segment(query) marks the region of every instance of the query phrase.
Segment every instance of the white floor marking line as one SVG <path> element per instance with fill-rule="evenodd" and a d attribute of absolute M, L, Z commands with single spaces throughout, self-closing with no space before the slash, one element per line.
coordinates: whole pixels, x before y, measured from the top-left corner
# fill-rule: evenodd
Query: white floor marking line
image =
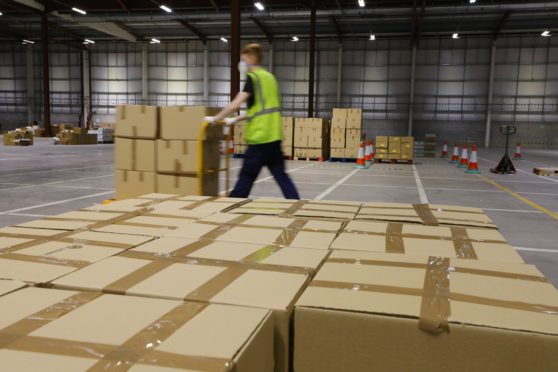
<path fill-rule="evenodd" d="M 286 171 L 287 174 L 297 171 L 301 169 L 307 168 L 314 165 L 314 163 L 310 163 L 303 166 L 298 167 L 287 170 Z M 255 181 L 254 184 L 264 182 L 268 180 L 273 179 L 273 176 L 269 176 Z M 221 195 L 228 193 L 233 190 L 234 186 L 228 190 L 224 190 L 219 193 Z M 296 187 L 296 182 L 295 185 Z"/>
<path fill-rule="evenodd" d="M 550 178 L 551 177 L 542 176 L 519 169 L 516 169 L 520 172 L 526 174 L 533 175 L 539 178 L 541 178 L 547 181 L 558 183 L 558 180 Z"/>
<path fill-rule="evenodd" d="M 541 214 L 542 212 L 534 210 L 533 211 L 529 210 L 517 210 L 501 209 L 487 208 L 483 208 L 483 210 L 488 211 L 506 212 L 515 213 L 530 213 Z"/>
<path fill-rule="evenodd" d="M 79 197 L 62 200 L 53 202 L 36 205 L 27 207 L 14 209 L 1 212 L 0 211 L 0 215 L 7 214 L 15 213 L 49 206 L 54 205 L 61 204 L 73 201 L 90 198 L 104 195 L 113 194 L 115 191 L 108 191 L 106 192 L 98 193 Z"/>
<path fill-rule="evenodd" d="M 406 186 L 386 185 L 376 185 L 372 184 L 368 185 L 358 184 L 353 184 L 345 183 L 344 186 L 359 187 L 367 187 L 365 188 L 372 187 L 383 188 L 410 189 L 416 189 L 416 186 Z"/>
<path fill-rule="evenodd" d="M 424 204 L 428 204 L 429 202 L 424 189 L 417 169 L 415 165 L 413 163 L 412 168 L 415 179 L 419 195 L 420 201 L 420 202 Z"/>
<path fill-rule="evenodd" d="M 112 165 L 97 165 L 99 166 L 83 167 L 74 168 L 56 169 L 52 170 L 38 171 L 23 173 L 2 174 L 0 174 L 0 176 L 17 176 L 33 174 L 45 173 L 56 172 L 64 172 L 72 170 L 78 170 L 95 168 L 106 167 L 112 167 Z"/>
<path fill-rule="evenodd" d="M 360 169 L 354 169 L 347 175 L 339 180 L 338 181 L 323 192 L 314 198 L 317 200 L 321 200 L 324 198 L 341 185 L 352 176 L 357 173 Z"/>
<path fill-rule="evenodd" d="M 520 247 L 514 247 L 516 250 L 521 251 L 528 251 L 544 253 L 557 253 L 558 255 L 558 250 L 548 249 L 538 248 Z"/>
<path fill-rule="evenodd" d="M 37 214 L 33 214 L 15 213 L 6 213 L 6 215 L 23 216 L 28 217 L 32 217 L 39 218 L 48 217 L 48 215 Z"/>

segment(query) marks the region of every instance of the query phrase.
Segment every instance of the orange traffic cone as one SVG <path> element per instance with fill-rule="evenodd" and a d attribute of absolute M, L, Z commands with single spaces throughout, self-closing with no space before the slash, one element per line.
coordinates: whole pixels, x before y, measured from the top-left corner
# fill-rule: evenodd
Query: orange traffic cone
<path fill-rule="evenodd" d="M 353 167 L 356 169 L 366 169 L 367 167 L 365 163 L 364 154 L 364 148 L 362 143 L 361 141 L 359 148 L 358 156 L 356 161 L 356 165 Z"/>
<path fill-rule="evenodd" d="M 458 168 L 467 168 L 468 166 L 468 157 L 467 144 L 464 144 L 460 160 L 460 164 L 459 162 Z"/>
<path fill-rule="evenodd" d="M 364 156 L 366 166 L 371 164 L 371 147 L 370 140 L 368 140 L 365 149 L 365 154 Z"/>
<path fill-rule="evenodd" d="M 459 163 L 459 152 L 457 142 L 454 146 L 452 157 L 450 161 L 451 164 L 455 164 Z"/>
<path fill-rule="evenodd" d="M 522 159 L 521 154 L 521 146 L 519 142 L 516 144 L 516 148 L 514 156 L 514 160 L 520 160 Z"/>
<path fill-rule="evenodd" d="M 442 153 L 441 158 L 447 158 L 448 156 L 448 148 L 447 141 L 444 141 L 443 149 Z"/>
<path fill-rule="evenodd" d="M 470 173 L 477 174 L 481 173 L 479 169 L 478 170 L 477 150 L 477 146 L 473 145 L 469 164 L 468 169 L 464 172 L 466 173 Z"/>

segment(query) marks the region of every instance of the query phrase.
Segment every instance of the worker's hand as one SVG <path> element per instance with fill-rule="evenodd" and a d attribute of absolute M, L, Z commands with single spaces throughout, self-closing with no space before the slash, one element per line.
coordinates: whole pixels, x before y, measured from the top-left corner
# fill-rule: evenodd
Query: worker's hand
<path fill-rule="evenodd" d="M 211 124 L 215 122 L 215 116 L 206 116 L 208 117 L 204 117 L 203 120 L 208 123 Z"/>
<path fill-rule="evenodd" d="M 238 120 L 238 118 L 236 117 L 228 117 L 224 119 L 225 124 L 228 125 L 234 125 Z"/>

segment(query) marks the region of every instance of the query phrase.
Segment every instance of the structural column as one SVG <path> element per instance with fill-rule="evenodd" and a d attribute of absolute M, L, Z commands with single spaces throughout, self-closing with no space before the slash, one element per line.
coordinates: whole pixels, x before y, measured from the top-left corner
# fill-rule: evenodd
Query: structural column
<path fill-rule="evenodd" d="M 269 50 L 269 54 L 268 58 L 269 58 L 268 64 L 269 64 L 268 68 L 270 72 L 273 72 L 274 65 L 273 60 L 274 62 L 274 48 L 272 43 L 270 41 Z"/>
<path fill-rule="evenodd" d="M 147 51 L 148 46 L 147 45 L 143 45 L 142 50 L 142 84 L 142 100 L 144 105 L 147 104 L 148 96 L 148 49 Z"/>
<path fill-rule="evenodd" d="M 26 49 L 26 83 L 27 105 L 28 117 L 27 121 L 29 125 L 35 120 L 34 117 L 35 100 L 34 93 L 34 79 L 33 56 L 33 47 L 29 44 Z"/>
<path fill-rule="evenodd" d="M 89 50 L 83 50 L 81 58 L 82 58 L 82 113 L 83 121 L 82 125 L 85 127 L 88 127 L 88 121 L 90 117 L 91 113 L 91 108 L 90 104 L 91 100 L 91 78 L 90 71 L 91 73 L 90 62 L 90 54 Z"/>
<path fill-rule="evenodd" d="M 231 0 L 230 4 L 231 6 L 231 38 L 230 42 L 231 50 L 231 63 L 230 69 L 231 80 L 230 93 L 231 101 L 237 95 L 240 89 L 240 75 L 237 67 L 240 60 L 240 21 L 241 23 L 240 14 L 240 0 Z"/>
<path fill-rule="evenodd" d="M 415 81 L 416 63 L 416 44 L 413 44 L 412 49 L 411 73 L 410 89 L 409 104 L 408 132 L 408 136 L 412 136 L 413 128 L 414 104 Z"/>
<path fill-rule="evenodd" d="M 341 107 L 341 100 L 342 80 L 343 58 L 343 49 L 342 42 L 339 42 L 338 49 L 338 55 L 337 76 L 337 93 L 336 100 L 338 107 Z"/>
<path fill-rule="evenodd" d="M 495 70 L 496 50 L 496 42 L 495 39 L 492 43 L 491 50 L 490 68 L 489 77 L 489 82 L 487 102 L 486 118 L 485 135 L 485 146 L 487 149 L 490 145 L 491 123 L 492 108 L 493 96 L 494 74 Z"/>
<path fill-rule="evenodd" d="M 41 36 L 42 58 L 42 78 L 43 100 L 43 117 L 45 133 L 47 136 L 51 136 L 50 119 L 50 105 L 49 62 L 49 47 L 48 24 L 48 19 L 47 15 L 46 2 L 45 3 L 45 10 L 41 14 Z"/>
<path fill-rule="evenodd" d="M 203 95 L 204 105 L 209 105 L 209 50 L 207 44 L 204 45 L 203 54 Z"/>
<path fill-rule="evenodd" d="M 309 72 L 308 95 L 308 116 L 309 118 L 313 117 L 314 113 L 314 93 L 315 71 L 315 46 L 316 42 L 315 38 L 316 30 L 316 7 L 314 2 L 312 1 L 311 9 L 310 30 L 310 37 L 309 60 Z"/>

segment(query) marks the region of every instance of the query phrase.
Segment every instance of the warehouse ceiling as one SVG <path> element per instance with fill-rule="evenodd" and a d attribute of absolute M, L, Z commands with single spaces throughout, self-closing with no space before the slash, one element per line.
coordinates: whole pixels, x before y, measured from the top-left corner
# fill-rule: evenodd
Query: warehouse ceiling
<path fill-rule="evenodd" d="M 374 33 L 377 38 L 393 38 L 416 39 L 449 35 L 457 31 L 463 37 L 470 35 L 482 35 L 492 37 L 499 35 L 539 35 L 544 29 L 553 30 L 558 26 L 558 1 L 513 1 L 479 0 L 472 4 L 467 0 L 419 0 L 365 1 L 364 7 L 360 7 L 358 0 L 283 1 L 273 0 L 261 0 L 264 10 L 256 9 L 254 1 L 241 1 L 241 37 L 249 39 L 287 40 L 296 35 L 302 40 L 310 34 L 310 14 L 313 3 L 317 11 L 316 32 L 318 38 L 337 39 L 363 39 Z M 93 1 L 75 0 L 12 0 L 0 0 L 0 39 L 19 40 L 24 38 L 36 41 L 40 40 L 40 13 L 46 8 L 50 28 L 49 37 L 54 40 L 66 40 L 80 43 L 85 38 L 93 40 L 125 40 L 131 42 L 148 42 L 152 37 L 162 41 L 227 38 L 230 34 L 230 1 L 216 0 L 165 0 L 161 1 L 139 0 L 97 0 Z M 161 10 L 160 5 L 168 6 L 172 12 Z M 71 9 L 75 7 L 87 13 L 83 15 Z"/>

